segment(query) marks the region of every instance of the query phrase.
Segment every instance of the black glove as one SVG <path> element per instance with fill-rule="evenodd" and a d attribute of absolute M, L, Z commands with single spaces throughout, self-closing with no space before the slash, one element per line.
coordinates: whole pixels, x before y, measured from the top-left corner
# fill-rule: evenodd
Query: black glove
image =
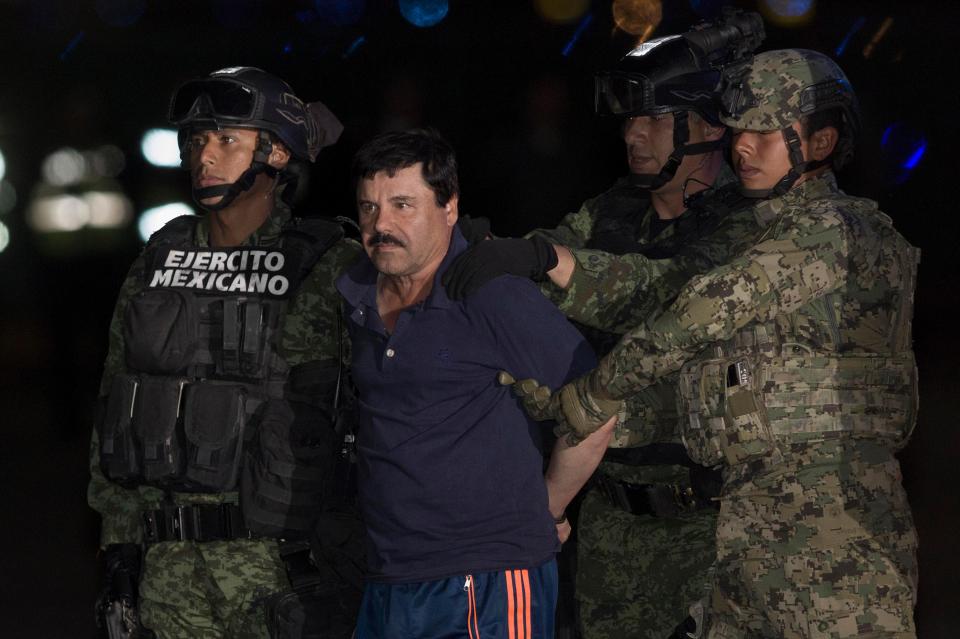
<path fill-rule="evenodd" d="M 490 220 L 485 217 L 473 217 L 461 213 L 458 217 L 457 225 L 468 244 L 473 245 L 488 238 L 491 230 Z"/>
<path fill-rule="evenodd" d="M 457 301 L 470 295 L 491 279 L 504 274 L 510 274 L 541 281 L 546 278 L 546 273 L 558 265 L 557 253 L 550 242 L 538 236 L 528 239 L 499 239 L 483 241 L 472 246 L 454 260 L 443 276 L 442 281 L 448 297 Z"/>

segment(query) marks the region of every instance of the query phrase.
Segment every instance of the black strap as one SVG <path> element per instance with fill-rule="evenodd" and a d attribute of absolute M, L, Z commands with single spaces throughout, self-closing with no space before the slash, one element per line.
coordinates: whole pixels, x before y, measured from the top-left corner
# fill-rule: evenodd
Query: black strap
<path fill-rule="evenodd" d="M 144 542 L 149 544 L 166 541 L 194 541 L 201 542 L 253 538 L 252 533 L 244 526 L 239 506 L 235 504 L 196 504 L 181 506 L 167 505 L 160 509 L 144 511 L 142 515 L 144 530 Z"/>
<path fill-rule="evenodd" d="M 596 474 L 595 483 L 601 494 L 615 507 L 635 515 L 650 515 L 656 517 L 676 517 L 682 513 L 717 507 L 718 501 L 698 496 L 693 487 L 680 484 L 636 484 L 613 478 L 601 472 Z"/>

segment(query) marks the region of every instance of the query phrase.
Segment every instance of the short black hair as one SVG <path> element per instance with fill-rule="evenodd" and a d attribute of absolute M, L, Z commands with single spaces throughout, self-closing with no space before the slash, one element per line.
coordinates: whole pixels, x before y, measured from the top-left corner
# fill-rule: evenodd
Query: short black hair
<path fill-rule="evenodd" d="M 827 127 L 834 127 L 840 136 L 844 133 L 845 127 L 842 107 L 835 107 L 824 110 L 815 112 L 800 119 L 801 132 L 801 136 L 806 139 L 816 132 Z"/>
<path fill-rule="evenodd" d="M 459 194 L 456 156 L 451 145 L 433 128 L 389 132 L 378 135 L 362 146 L 353 158 L 352 177 L 355 189 L 360 180 L 372 178 L 376 173 L 383 171 L 392 177 L 400 170 L 422 162 L 422 177 L 434 192 L 438 206 L 445 206 L 452 197 Z"/>

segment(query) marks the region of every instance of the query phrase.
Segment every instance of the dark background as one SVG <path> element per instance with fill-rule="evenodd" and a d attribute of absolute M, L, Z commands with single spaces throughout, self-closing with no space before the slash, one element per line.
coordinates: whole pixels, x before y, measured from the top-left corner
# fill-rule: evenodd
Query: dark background
<path fill-rule="evenodd" d="M 384 129 L 426 124 L 436 126 L 455 144 L 461 161 L 461 212 L 490 217 L 498 234 L 511 235 L 554 222 L 626 171 L 616 124 L 592 116 L 592 73 L 627 52 L 637 39 L 615 28 L 609 0 L 588 1 L 591 20 L 568 49 L 581 19 L 561 24 L 545 20 L 531 0 L 452 2 L 447 17 L 433 28 L 417 28 L 403 19 L 395 1 L 313 2 L 90 0 L 0 0 L 0 147 L 6 159 L 6 181 L 17 193 L 17 205 L 0 216 L 10 243 L 0 254 L 0 398 L 4 425 L 0 438 L 0 483 L 3 487 L 0 562 L 0 634 L 13 637 L 91 637 L 96 581 L 97 517 L 85 507 L 86 451 L 112 305 L 126 269 L 141 247 L 134 223 L 119 230 L 84 229 L 72 233 L 40 234 L 26 223 L 32 198 L 43 191 L 41 165 L 46 155 L 66 145 L 83 151 L 112 143 L 126 154 L 125 169 L 106 187 L 125 191 L 137 213 L 155 204 L 189 199 L 185 173 L 149 166 L 139 153 L 140 136 L 148 128 L 163 125 L 169 95 L 180 81 L 226 66 L 254 64 L 287 79 L 303 99 L 322 99 L 347 125 L 340 143 L 325 153 L 311 174 L 311 193 L 299 209 L 302 215 L 353 215 L 347 171 L 350 156 L 364 140 Z M 960 593 L 956 547 L 960 502 L 955 489 L 960 449 L 957 424 L 956 247 L 958 220 L 955 209 L 958 97 L 955 42 L 959 12 L 954 2 L 894 2 L 890 0 L 819 1 L 810 20 L 792 27 L 768 23 L 765 48 L 806 47 L 834 55 L 858 91 L 866 118 L 856 164 L 839 177 L 846 191 L 878 200 L 906 238 L 923 249 L 914 332 L 921 373 L 921 418 L 913 440 L 900 456 L 920 535 L 921 587 L 917 615 L 921 638 L 957 637 L 956 607 Z M 699 0 L 663 0 L 663 19 L 653 36 L 681 31 L 722 3 Z M 332 18 L 360 5 L 355 24 L 337 24 Z M 888 16 L 893 20 L 866 57 L 863 51 Z M 861 24 L 839 56 L 836 49 L 861 17 Z M 781 0 L 773 3 L 790 9 L 806 2 Z M 759 1 L 734 4 L 755 9 Z"/>

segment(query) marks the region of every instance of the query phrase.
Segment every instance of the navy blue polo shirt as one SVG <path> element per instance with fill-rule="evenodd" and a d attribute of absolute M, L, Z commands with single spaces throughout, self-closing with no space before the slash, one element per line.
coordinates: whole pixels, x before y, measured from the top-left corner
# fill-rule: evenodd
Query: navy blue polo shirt
<path fill-rule="evenodd" d="M 347 323 L 352 342 L 352 374 L 360 392 L 360 423 L 357 434 L 360 504 L 368 534 L 369 580 L 390 583 L 427 581 L 477 572 L 536 567 L 553 558 L 559 548 L 555 526 L 548 509 L 543 474 L 541 431 L 553 425 L 530 421 L 509 388 L 498 384 L 497 372 L 507 369 L 518 379 L 533 377 L 554 388 L 590 370 L 597 361 L 587 342 L 529 280 L 508 276 L 495 278 L 463 302 L 451 301 L 439 281 L 451 260 L 468 246 L 456 228 L 448 252 L 436 274 L 432 290 L 425 301 L 401 311 L 392 334 L 386 331 L 376 308 L 376 267 L 365 257 L 338 279 L 337 287 L 346 300 Z"/>

